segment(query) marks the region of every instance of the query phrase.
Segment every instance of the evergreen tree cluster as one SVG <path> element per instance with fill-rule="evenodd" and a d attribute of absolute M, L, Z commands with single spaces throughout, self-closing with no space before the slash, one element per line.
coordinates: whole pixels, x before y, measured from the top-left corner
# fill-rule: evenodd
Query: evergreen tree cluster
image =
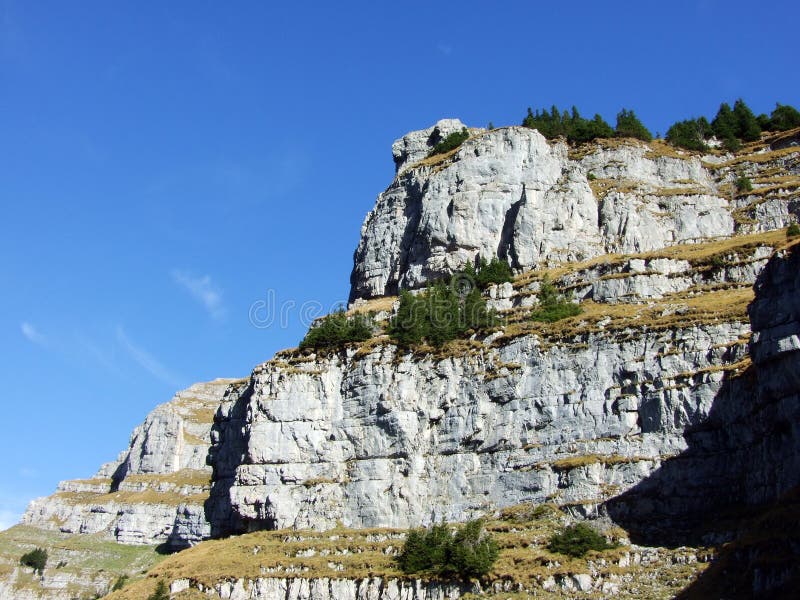
<path fill-rule="evenodd" d="M 443 576 L 459 576 L 464 579 L 481 577 L 487 574 L 498 557 L 498 546 L 494 539 L 486 532 L 482 521 L 474 520 L 463 524 L 454 534 L 449 526 L 443 523 L 424 529 L 410 531 L 397 560 L 400 567 L 407 574 L 425 572 Z"/>
<path fill-rule="evenodd" d="M 491 261 L 481 258 L 477 268 L 471 263 L 448 279 L 436 282 L 424 291 L 416 295 L 408 291 L 401 292 L 397 315 L 391 321 L 388 333 L 398 343 L 405 346 L 415 345 L 424 341 L 437 346 L 462 336 L 469 331 L 493 326 L 499 322 L 494 312 L 487 309 L 481 290 L 492 284 L 499 284 L 512 281 L 513 273 L 507 262 L 495 257 Z"/>
<path fill-rule="evenodd" d="M 530 317 L 532 321 L 547 322 L 549 323 L 580 314 L 582 310 L 579 305 L 574 304 L 565 298 L 550 281 L 546 276 L 540 284 L 539 291 L 537 295 L 539 302 L 538 308 L 532 312 Z"/>
<path fill-rule="evenodd" d="M 590 550 L 601 551 L 614 547 L 601 535 L 588 525 L 584 523 L 579 523 L 568 527 L 552 536 L 549 541 L 548 548 L 551 552 L 562 554 L 578 558 L 582 557 Z"/>
<path fill-rule="evenodd" d="M 424 291 L 416 295 L 406 290 L 401 292 L 398 312 L 390 323 L 388 332 L 391 338 L 399 344 L 405 346 L 417 345 L 424 341 L 436 346 L 440 346 L 447 342 L 464 335 L 467 331 L 492 326 L 497 322 L 497 317 L 486 308 L 486 304 L 478 287 L 467 290 L 459 289 L 459 279 L 455 276 L 450 282 L 441 281 L 430 286 Z"/>
<path fill-rule="evenodd" d="M 153 593 L 148 596 L 147 600 L 170 600 L 170 592 L 164 580 L 159 580 Z"/>
<path fill-rule="evenodd" d="M 763 114 L 756 116 L 742 99 L 738 99 L 732 107 L 727 103 L 722 103 L 714 119 L 710 122 L 704 117 L 676 122 L 667 130 L 666 140 L 673 145 L 692 150 L 703 151 L 708 149 L 707 142 L 712 136 L 721 141 L 724 148 L 730 151 L 738 150 L 743 142 L 759 140 L 762 131 L 783 131 L 800 126 L 800 113 L 793 106 L 777 104 L 770 116 Z"/>
<path fill-rule="evenodd" d="M 627 137 L 639 139 L 646 141 L 652 141 L 653 137 L 649 130 L 643 125 L 632 110 L 624 109 L 617 115 L 617 120 L 614 135 L 617 137 Z"/>
<path fill-rule="evenodd" d="M 481 257 L 477 268 L 470 262 L 462 272 L 460 272 L 457 276 L 472 282 L 479 288 L 484 289 L 493 284 L 500 284 L 513 281 L 513 273 L 511 268 L 507 262 L 495 257 L 490 262 Z"/>
<path fill-rule="evenodd" d="M 462 130 L 450 134 L 440 141 L 436 143 L 427 156 L 432 156 L 445 153 L 458 147 L 469 138 L 469 131 L 465 128 L 460 129 Z M 432 135 L 433 139 L 438 138 L 438 129 L 437 127 Z"/>
<path fill-rule="evenodd" d="M 325 317 L 308 331 L 305 337 L 298 346 L 301 350 L 339 347 L 347 343 L 367 341 L 372 336 L 373 332 L 373 325 L 371 319 L 365 315 L 346 316 L 345 310 L 341 309 Z"/>
<path fill-rule="evenodd" d="M 600 138 L 623 137 L 632 137 L 648 141 L 652 140 L 652 135 L 636 116 L 633 110 L 623 109 L 617 116 L 616 128 L 614 130 L 598 113 L 591 119 L 582 118 L 574 105 L 571 111 L 561 111 L 554 105 L 550 110 L 544 109 L 534 112 L 528 107 L 528 113 L 522 122 L 523 126 L 536 129 L 548 139 L 564 137 L 571 143 L 581 143 Z"/>

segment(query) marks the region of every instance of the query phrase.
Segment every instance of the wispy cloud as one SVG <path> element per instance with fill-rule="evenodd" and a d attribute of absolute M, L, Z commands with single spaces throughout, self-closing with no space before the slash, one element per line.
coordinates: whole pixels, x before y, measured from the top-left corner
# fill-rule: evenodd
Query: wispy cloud
<path fill-rule="evenodd" d="M 122 327 L 118 326 L 116 332 L 117 341 L 137 364 L 156 378 L 165 383 L 173 387 L 178 388 L 183 387 L 183 383 L 181 379 L 167 368 L 152 355 L 148 352 L 130 340 Z"/>
<path fill-rule="evenodd" d="M 441 53 L 447 56 L 451 55 L 453 51 L 452 45 L 440 41 L 437 45 L 437 50 Z"/>
<path fill-rule="evenodd" d="M 21 466 L 18 471 L 20 477 L 28 479 L 35 479 L 39 475 L 38 471 L 34 468 L 25 466 Z"/>
<path fill-rule="evenodd" d="M 226 314 L 226 310 L 223 304 L 221 290 L 213 284 L 210 276 L 206 275 L 195 277 L 186 272 L 178 270 L 173 270 L 172 273 L 173 280 L 179 285 L 189 292 L 191 296 L 203 306 L 212 318 L 219 320 L 223 319 Z"/>
<path fill-rule="evenodd" d="M 121 375 L 121 371 L 113 359 L 113 353 L 100 347 L 97 343 L 87 337 L 83 333 L 79 332 L 75 334 L 75 347 L 81 351 L 81 354 L 92 360 L 108 372 L 117 375 Z"/>
<path fill-rule="evenodd" d="M 31 324 L 24 320 L 20 325 L 21 332 L 25 338 L 36 345 L 45 346 L 47 345 L 47 338 L 41 333 Z"/>

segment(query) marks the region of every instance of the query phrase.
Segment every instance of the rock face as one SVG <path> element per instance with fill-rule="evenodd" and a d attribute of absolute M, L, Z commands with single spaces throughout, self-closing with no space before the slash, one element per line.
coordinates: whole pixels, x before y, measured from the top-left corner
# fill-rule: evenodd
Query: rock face
<path fill-rule="evenodd" d="M 703 422 L 724 380 L 725 366 L 745 356 L 747 323 L 731 322 L 657 331 L 595 332 L 552 346 L 528 335 L 448 358 L 418 357 L 382 344 L 364 356 L 348 352 L 291 365 L 275 361 L 256 369 L 240 397 L 222 405 L 215 455 L 242 456 L 242 461 L 218 465 L 213 486 L 223 489 L 241 530 L 285 527 L 330 528 L 340 521 L 350 527 L 408 527 L 441 519 L 462 520 L 491 509 L 527 501 L 554 500 L 588 512 L 615 491 L 627 489 L 649 475 L 664 458 L 685 451 L 684 430 Z"/>
<path fill-rule="evenodd" d="M 365 220 L 351 278 L 353 306 L 363 307 L 367 299 L 419 287 L 480 257 L 501 257 L 521 272 L 550 265 L 554 285 L 585 309 L 581 317 L 559 324 L 536 324 L 529 318 L 544 280 L 535 272 L 487 290 L 488 305 L 509 317 L 503 327 L 439 348 L 408 352 L 381 335 L 361 345 L 315 354 L 287 351 L 256 367 L 249 378 L 196 384 L 155 409 L 132 434 L 129 448 L 90 479 L 62 482 L 55 495 L 32 502 L 22 521 L 39 528 L 75 534 L 95 534 L 126 544 L 162 544 L 180 549 L 212 536 L 275 528 L 412 527 L 442 520 L 461 521 L 521 502 L 554 503 L 576 516 L 609 516 L 645 543 L 712 544 L 724 539 L 712 516 L 738 507 L 764 505 L 800 483 L 800 253 L 778 229 L 800 216 L 800 148 L 766 146 L 744 156 L 716 158 L 681 154 L 659 143 L 611 140 L 575 149 L 520 127 L 477 131 L 458 149 L 440 157 L 427 156 L 436 142 L 465 126 L 450 118 L 399 139 L 392 147 L 398 174 Z M 190 589 L 221 598 L 361 598 L 429 600 L 459 597 L 467 588 L 374 578 L 274 577 L 263 571 L 260 579 L 232 578 L 206 590 L 190 579 L 172 581 L 173 594 Z M 577 574 L 541 587 L 613 594 L 589 575 Z M 756 184 L 752 194 L 732 194 L 732 175 L 746 174 Z M 391 298 L 381 304 L 379 320 L 390 317 Z M 8 579 L 0 590 L 20 587 Z"/>
<path fill-rule="evenodd" d="M 756 284 L 756 297 L 749 310 L 753 331 L 749 351 L 752 365 L 739 376 L 730 378 L 719 391 L 702 426 L 688 429 L 685 436 L 687 449 L 672 459 L 664 462 L 659 470 L 628 491 L 608 503 L 610 515 L 640 537 L 643 542 L 706 543 L 716 541 L 714 529 L 719 515 L 770 504 L 784 494 L 800 485 L 800 334 L 800 252 L 795 245 L 792 250 L 778 253 L 761 273 Z"/>
<path fill-rule="evenodd" d="M 433 126 L 423 130 L 414 131 L 395 141 L 391 148 L 397 173 L 427 157 L 435 145 L 449 135 L 460 131 L 466 127 L 459 119 L 442 119 Z"/>
<path fill-rule="evenodd" d="M 278 598 L 289 600 L 352 600 L 363 598 L 375 600 L 447 600 L 460 598 L 462 594 L 472 590 L 471 585 L 444 584 L 418 581 L 386 580 L 381 578 L 347 579 L 311 578 L 300 577 L 291 579 L 281 578 L 261 578 L 254 580 L 240 580 L 222 583 L 212 588 L 200 590 L 209 597 L 236 600 L 264 599 L 269 600 Z M 188 580 L 178 580 L 171 585 L 171 594 L 190 589 L 192 583 Z"/>
<path fill-rule="evenodd" d="M 23 517 L 22 523 L 64 532 L 88 534 L 101 533 L 119 542 L 130 544 L 151 544 L 166 543 L 178 547 L 189 545 L 209 536 L 210 526 L 205 517 L 203 505 L 209 494 L 211 469 L 206 463 L 214 414 L 233 380 L 219 379 L 209 383 L 198 383 L 176 394 L 173 400 L 154 409 L 132 434 L 129 446 L 115 461 L 104 465 L 92 479 L 61 482 L 54 496 L 33 500 Z"/>
<path fill-rule="evenodd" d="M 650 145 L 632 140 L 597 143 L 577 153 L 562 142 L 550 142 L 533 129 L 510 127 L 477 132 L 451 156 L 423 160 L 431 146 L 425 144 L 434 128 L 408 134 L 392 145 L 399 173 L 365 219 L 351 277 L 350 300 L 396 294 L 400 288 L 415 288 L 476 260 L 498 256 L 520 270 L 531 269 L 544 262 L 580 260 L 608 253 L 630 253 L 662 248 L 669 245 L 786 226 L 800 211 L 797 188 L 774 186 L 767 179 L 750 194 L 731 196 L 733 173 L 745 173 L 755 179 L 772 168 L 796 175 L 800 170 L 797 159 L 780 154 L 770 162 L 762 154 L 746 160 L 708 162 L 657 143 Z M 462 123 L 449 120 L 436 124 L 444 131 L 459 129 Z"/>

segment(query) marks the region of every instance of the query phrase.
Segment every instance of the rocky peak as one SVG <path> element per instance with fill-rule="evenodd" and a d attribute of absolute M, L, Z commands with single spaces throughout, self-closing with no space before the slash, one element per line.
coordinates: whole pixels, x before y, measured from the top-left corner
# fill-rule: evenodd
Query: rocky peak
<path fill-rule="evenodd" d="M 399 172 L 364 221 L 351 277 L 351 300 L 396 294 L 399 289 L 419 287 L 434 279 L 451 273 L 479 257 L 500 257 L 521 272 L 543 264 L 583 260 L 607 253 L 629 253 L 660 249 L 667 246 L 783 227 L 800 214 L 796 188 L 775 188 L 770 175 L 776 170 L 797 176 L 796 161 L 788 160 L 791 149 L 774 149 L 769 145 L 744 151 L 741 156 L 705 157 L 675 149 L 657 140 L 649 144 L 635 140 L 600 140 L 575 148 L 562 141 L 547 141 L 538 131 L 521 127 L 506 127 L 487 131 L 471 129 L 472 137 L 453 153 L 428 158 L 433 127 L 407 134 L 392 146 Z M 763 179 L 750 194 L 735 194 L 732 183 L 737 173 L 747 173 L 752 180 Z M 436 124 L 443 135 L 464 125 L 452 118 Z"/>
<path fill-rule="evenodd" d="M 459 119 L 441 119 L 434 125 L 425 129 L 411 132 L 392 143 L 392 151 L 397 174 L 409 166 L 427 157 L 433 147 L 439 142 L 452 133 L 460 131 L 466 127 Z"/>

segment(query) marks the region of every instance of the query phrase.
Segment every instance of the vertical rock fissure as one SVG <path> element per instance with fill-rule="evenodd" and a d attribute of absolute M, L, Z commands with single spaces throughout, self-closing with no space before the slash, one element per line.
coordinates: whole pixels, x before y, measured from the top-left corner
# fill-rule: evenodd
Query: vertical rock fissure
<path fill-rule="evenodd" d="M 518 215 L 521 207 L 527 202 L 525 182 L 522 185 L 522 191 L 520 199 L 513 203 L 507 211 L 505 217 L 497 252 L 497 256 L 503 260 L 509 261 L 510 266 L 515 269 L 520 268 L 518 257 L 515 246 L 514 233 Z"/>

